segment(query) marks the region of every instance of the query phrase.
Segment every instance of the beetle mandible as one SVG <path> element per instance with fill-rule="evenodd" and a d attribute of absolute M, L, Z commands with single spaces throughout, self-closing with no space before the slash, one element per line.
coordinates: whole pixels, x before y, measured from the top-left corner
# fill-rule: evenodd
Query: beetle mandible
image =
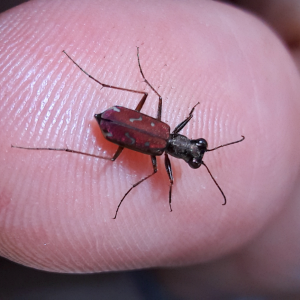
<path fill-rule="evenodd" d="M 172 187 L 174 182 L 170 160 L 168 154 L 174 157 L 182 159 L 187 162 L 191 168 L 196 169 L 203 165 L 206 169 L 223 196 L 224 200 L 223 206 L 226 204 L 226 196 L 218 184 L 203 160 L 205 152 L 213 151 L 222 147 L 238 143 L 244 140 L 244 136 L 239 140 L 210 149 L 206 140 L 202 138 L 192 140 L 179 133 L 188 123 L 192 119 L 194 110 L 198 103 L 192 108 L 187 118 L 177 125 L 171 133 L 169 125 L 161 121 L 162 107 L 162 97 L 153 87 L 145 77 L 141 67 L 139 53 L 139 47 L 137 47 L 137 57 L 139 69 L 144 81 L 159 98 L 157 114 L 156 118 L 151 117 L 140 112 L 147 98 L 148 93 L 141 91 L 123 88 L 102 83 L 89 74 L 84 70 L 63 50 L 63 52 L 76 66 L 90 78 L 99 84 L 103 87 L 136 93 L 144 94 L 134 110 L 120 106 L 114 106 L 99 114 L 94 115 L 105 138 L 109 141 L 119 146 L 113 157 L 103 157 L 66 148 L 35 148 L 10 145 L 15 148 L 34 150 L 47 150 L 64 151 L 114 161 L 119 157 L 124 148 L 126 148 L 152 156 L 151 161 L 153 168 L 153 172 L 136 183 L 127 191 L 119 203 L 113 219 L 116 219 L 120 207 L 123 201 L 130 191 L 141 183 L 157 173 L 157 165 L 156 156 L 161 156 L 164 152 L 165 160 L 165 166 L 169 179 L 170 184 L 169 191 L 169 201 L 170 213 L 172 210 L 171 204 L 172 198 Z"/>

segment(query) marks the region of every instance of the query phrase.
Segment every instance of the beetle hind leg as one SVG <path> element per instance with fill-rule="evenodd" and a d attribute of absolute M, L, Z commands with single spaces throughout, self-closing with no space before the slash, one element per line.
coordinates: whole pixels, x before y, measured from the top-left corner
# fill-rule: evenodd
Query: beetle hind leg
<path fill-rule="evenodd" d="M 113 219 L 116 219 L 117 215 L 117 214 L 122 203 L 126 197 L 131 191 L 133 189 L 141 183 L 143 182 L 152 176 L 156 173 L 157 173 L 157 163 L 156 158 L 155 156 L 151 156 L 151 159 L 153 168 L 153 172 L 149 175 L 145 177 L 133 185 L 125 194 L 121 200 L 116 210 L 115 215 Z"/>
<path fill-rule="evenodd" d="M 143 94 L 143 96 L 138 105 L 136 109 L 136 110 L 140 111 L 145 102 L 148 95 L 146 92 L 142 91 L 135 90 L 131 89 L 124 88 L 107 84 L 101 82 L 91 75 L 81 67 L 80 66 L 65 50 L 61 51 L 76 65 L 79 69 L 91 79 L 101 85 L 101 89 L 105 87 L 106 88 L 116 89 L 118 90 L 130 92 L 134 93 Z"/>
<path fill-rule="evenodd" d="M 161 96 L 154 88 L 145 77 L 141 67 L 139 55 L 139 47 L 137 47 L 137 53 L 138 63 L 140 71 L 141 74 L 143 78 L 145 83 L 152 89 L 159 98 L 158 106 L 157 117 L 158 120 L 161 120 L 162 108 L 162 98 Z"/>
<path fill-rule="evenodd" d="M 119 155 L 120 155 L 124 148 L 124 147 L 119 146 L 113 157 L 105 157 L 97 155 L 79 151 L 70 149 L 68 148 L 60 148 L 42 147 L 43 148 L 35 147 L 25 147 L 13 145 L 11 145 L 12 148 L 16 148 L 30 150 L 46 150 L 59 151 L 63 151 L 78 154 L 84 155 L 97 158 L 113 161 L 115 161 Z"/>

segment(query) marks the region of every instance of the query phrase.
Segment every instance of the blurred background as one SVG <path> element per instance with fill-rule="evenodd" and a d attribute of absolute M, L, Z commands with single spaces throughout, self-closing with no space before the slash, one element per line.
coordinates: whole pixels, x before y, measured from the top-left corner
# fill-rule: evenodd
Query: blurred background
<path fill-rule="evenodd" d="M 0 300 L 53 300 L 69 300 L 86 299 L 90 300 L 99 299 L 146 300 L 150 299 L 165 300 L 171 300 L 176 298 L 171 297 L 164 292 L 158 284 L 152 271 L 142 271 L 120 272 L 93 274 L 62 274 L 45 272 L 25 267 L 9 261 L 0 257 Z"/>

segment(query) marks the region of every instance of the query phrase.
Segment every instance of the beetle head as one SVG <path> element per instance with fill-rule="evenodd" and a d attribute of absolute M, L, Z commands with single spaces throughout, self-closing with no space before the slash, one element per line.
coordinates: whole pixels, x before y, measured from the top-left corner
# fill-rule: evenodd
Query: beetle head
<path fill-rule="evenodd" d="M 189 166 L 194 169 L 196 169 L 200 167 L 202 163 L 202 161 L 204 154 L 207 150 L 208 145 L 206 140 L 202 138 L 199 138 L 201 139 L 191 140 L 191 156 L 188 162 Z"/>

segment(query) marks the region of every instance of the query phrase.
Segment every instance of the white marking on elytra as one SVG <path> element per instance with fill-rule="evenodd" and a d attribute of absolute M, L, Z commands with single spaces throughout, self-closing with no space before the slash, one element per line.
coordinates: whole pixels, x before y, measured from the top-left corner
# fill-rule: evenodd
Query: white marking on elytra
<path fill-rule="evenodd" d="M 156 125 L 152 122 L 151 121 L 151 126 L 154 127 Z"/>
<path fill-rule="evenodd" d="M 150 144 L 149 142 L 145 142 L 145 144 L 143 144 L 147 147 L 151 145 Z"/>
<path fill-rule="evenodd" d="M 134 138 L 130 137 L 129 133 L 127 132 L 126 131 L 125 136 L 128 137 L 131 141 L 131 145 L 135 144 L 136 140 Z"/>
<path fill-rule="evenodd" d="M 141 115 L 138 119 L 132 118 L 128 119 L 130 120 L 130 122 L 138 121 L 142 121 L 142 117 Z"/>
<path fill-rule="evenodd" d="M 120 108 L 119 110 L 118 108 L 114 106 L 115 107 L 110 108 L 117 112 L 120 112 Z"/>
<path fill-rule="evenodd" d="M 106 132 L 108 133 L 104 133 L 106 137 L 112 137 L 114 135 L 110 132 Z"/>

